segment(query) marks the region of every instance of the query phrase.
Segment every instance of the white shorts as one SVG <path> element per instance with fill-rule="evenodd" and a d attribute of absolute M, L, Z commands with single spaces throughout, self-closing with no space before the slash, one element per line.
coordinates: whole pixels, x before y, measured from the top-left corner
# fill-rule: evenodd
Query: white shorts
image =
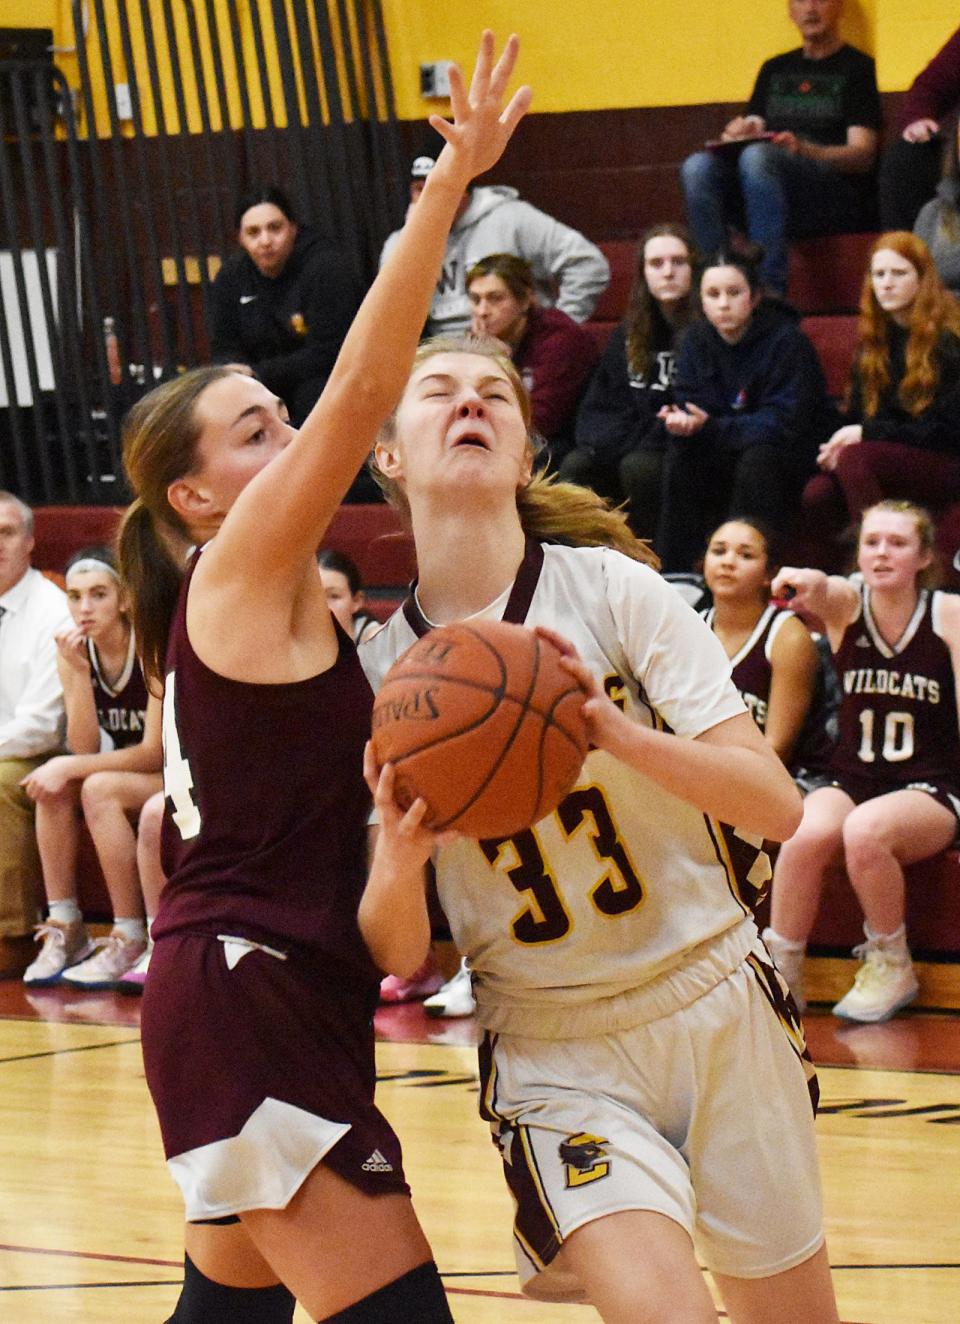
<path fill-rule="evenodd" d="M 710 1270 L 733 1277 L 762 1278 L 793 1268 L 813 1255 L 823 1242 L 821 1201 L 814 1131 L 816 1080 L 787 990 L 759 941 L 740 967 L 701 997 L 702 980 L 691 974 L 694 1001 L 670 1014 L 617 1034 L 558 1042 L 489 1033 L 481 1047 L 481 1114 L 490 1122 L 515 1204 L 514 1244 L 521 1284 L 528 1295 L 547 1300 L 582 1300 L 584 1294 L 559 1253 L 566 1238 L 585 1223 L 623 1210 L 649 1210 L 668 1216 L 689 1231 L 701 1259 Z"/>

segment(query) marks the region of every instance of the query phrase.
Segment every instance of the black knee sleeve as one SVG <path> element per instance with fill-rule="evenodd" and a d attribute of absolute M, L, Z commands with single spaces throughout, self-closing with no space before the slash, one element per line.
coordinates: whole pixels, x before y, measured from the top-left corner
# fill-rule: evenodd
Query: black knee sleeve
<path fill-rule="evenodd" d="M 431 1261 L 418 1267 L 339 1313 L 327 1318 L 322 1324 L 454 1324 L 436 1265 Z"/>
<path fill-rule="evenodd" d="M 262 1288 L 241 1288 L 222 1285 L 207 1278 L 186 1255 L 184 1270 L 184 1283 L 175 1313 L 166 1324 L 291 1324 L 296 1303 L 294 1298 L 283 1284 Z"/>

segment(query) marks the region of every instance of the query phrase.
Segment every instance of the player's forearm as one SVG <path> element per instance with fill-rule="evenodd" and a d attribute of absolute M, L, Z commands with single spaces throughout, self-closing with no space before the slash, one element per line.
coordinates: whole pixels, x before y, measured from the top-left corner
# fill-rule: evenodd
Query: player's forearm
<path fill-rule="evenodd" d="M 360 930 L 374 961 L 381 970 L 405 978 L 410 977 L 424 961 L 429 950 L 431 934 L 426 898 L 426 877 L 423 869 L 400 873 L 393 866 L 391 861 L 375 851 L 358 915 Z"/>
<path fill-rule="evenodd" d="M 690 740 L 625 722 L 617 724 L 615 735 L 603 747 L 671 793 L 711 816 L 771 840 L 782 841 L 791 836 L 798 826 L 802 812 L 802 801 L 790 776 L 773 752 L 734 745 L 706 743 L 702 740 Z"/>

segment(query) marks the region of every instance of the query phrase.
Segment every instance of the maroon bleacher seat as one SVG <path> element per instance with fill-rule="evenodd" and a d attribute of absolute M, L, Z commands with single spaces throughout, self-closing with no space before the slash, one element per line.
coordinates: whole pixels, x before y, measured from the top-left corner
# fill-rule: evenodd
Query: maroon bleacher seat
<path fill-rule="evenodd" d="M 364 585 L 372 590 L 393 589 L 403 591 L 416 572 L 412 536 L 403 528 L 395 511 L 384 503 L 342 505 L 336 513 L 322 542 L 323 548 L 334 548 L 350 557 L 357 565 Z"/>
<path fill-rule="evenodd" d="M 40 569 L 62 572 L 69 557 L 82 547 L 95 544 L 110 545 L 115 537 L 122 512 L 119 508 L 90 506 L 52 506 L 34 508 L 35 539 L 34 564 Z"/>
<path fill-rule="evenodd" d="M 870 250 L 877 236 L 873 231 L 860 233 L 833 235 L 795 241 L 790 245 L 787 298 L 802 314 L 854 313 L 858 308 L 861 288 Z"/>
<path fill-rule="evenodd" d="M 814 345 L 826 378 L 828 392 L 833 399 L 841 401 L 846 392 L 857 341 L 857 317 L 852 315 L 805 316 L 799 324 Z"/>
<path fill-rule="evenodd" d="M 626 309 L 635 271 L 637 248 L 637 241 L 629 240 L 599 241 L 598 245 L 610 264 L 610 282 L 601 296 L 591 317 L 591 321 L 617 323 L 622 317 Z"/>

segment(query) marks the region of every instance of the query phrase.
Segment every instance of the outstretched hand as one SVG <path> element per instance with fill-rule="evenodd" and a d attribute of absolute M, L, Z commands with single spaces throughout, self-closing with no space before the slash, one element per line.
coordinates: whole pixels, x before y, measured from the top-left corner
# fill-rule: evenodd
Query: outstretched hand
<path fill-rule="evenodd" d="M 519 45 L 517 35 L 510 36 L 498 60 L 494 66 L 494 34 L 486 29 L 482 35 L 469 91 L 466 87 L 462 71 L 456 63 L 450 65 L 449 71 L 452 123 L 438 114 L 429 116 L 429 123 L 444 138 L 446 145 L 438 161 L 439 166 L 445 156 L 451 156 L 468 181 L 490 169 L 501 156 L 516 127 L 529 107 L 532 97 L 531 89 L 525 85 L 518 89 L 504 109 L 503 102 L 506 88 L 515 66 Z"/>

